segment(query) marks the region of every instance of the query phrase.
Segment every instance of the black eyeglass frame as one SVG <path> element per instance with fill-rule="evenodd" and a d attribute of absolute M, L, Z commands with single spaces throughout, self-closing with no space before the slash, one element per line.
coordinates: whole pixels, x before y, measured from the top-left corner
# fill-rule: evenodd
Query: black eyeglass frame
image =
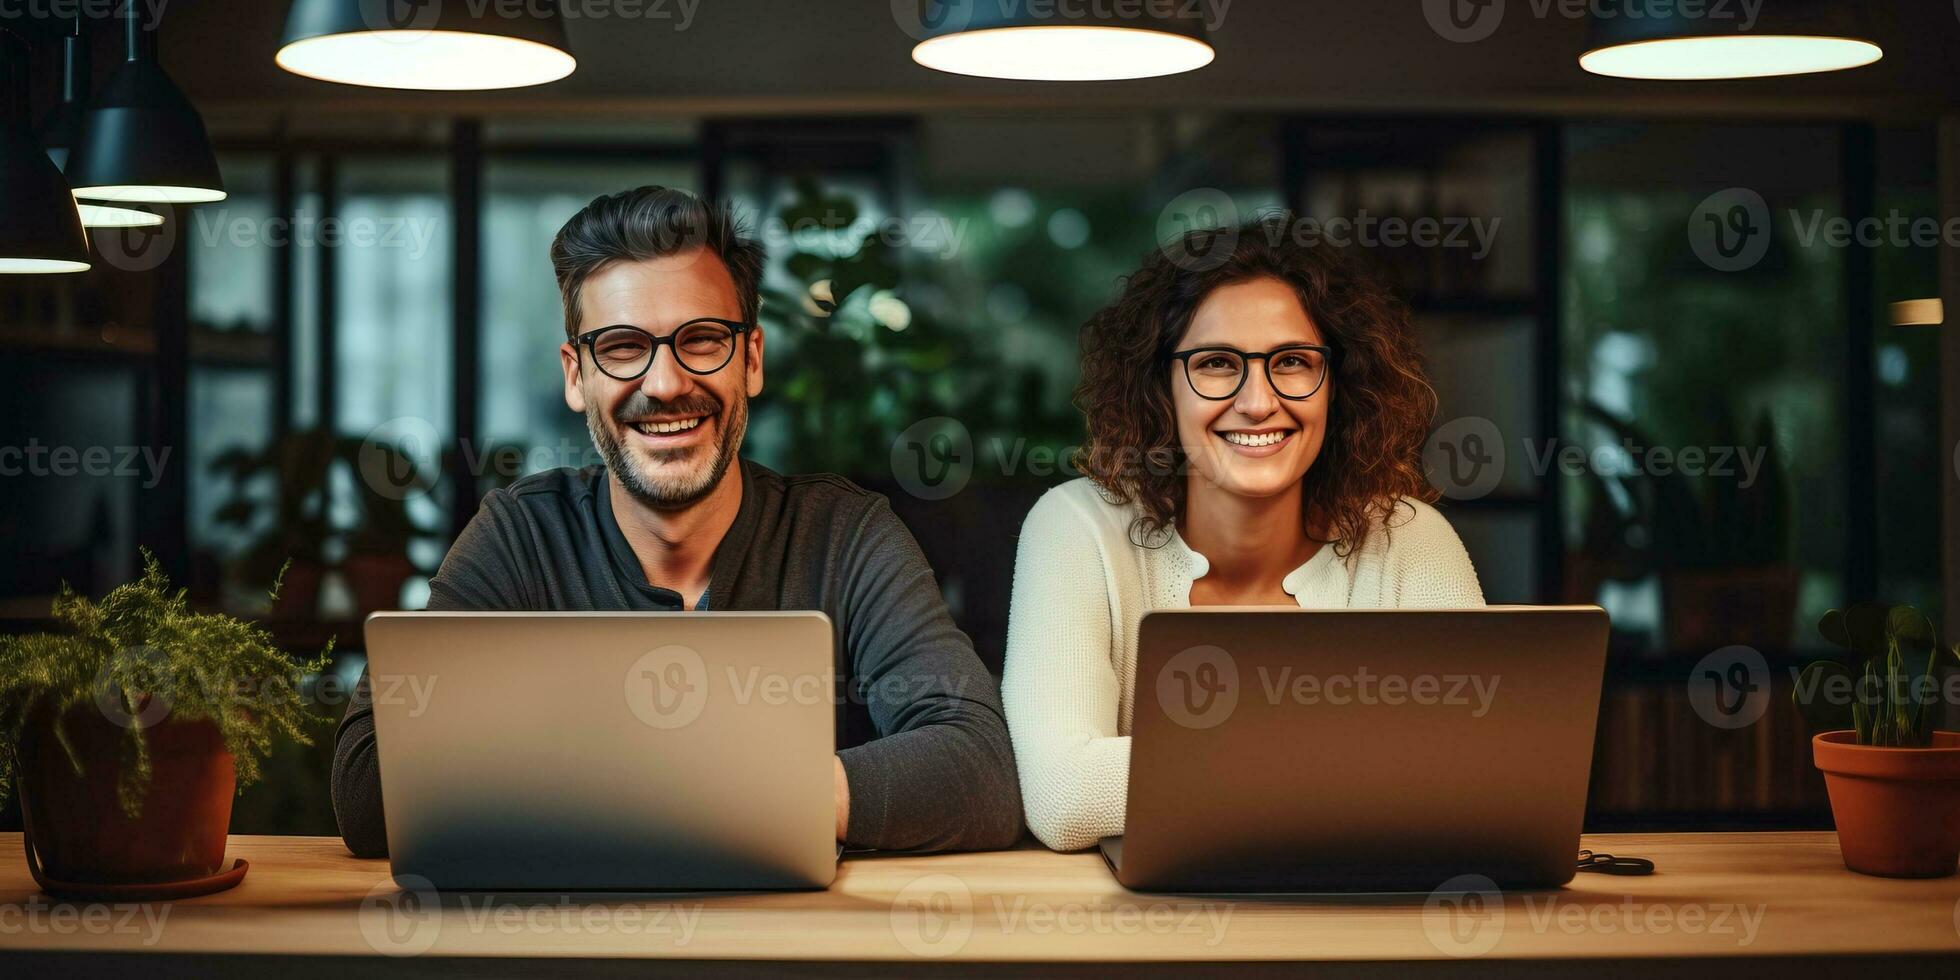
<path fill-rule="evenodd" d="M 727 358 L 713 369 L 698 370 L 689 365 L 679 354 L 677 346 L 673 351 L 675 361 L 684 370 L 697 376 L 710 376 L 724 369 L 733 360 L 738 344 L 733 342 L 755 328 L 755 323 L 728 320 L 714 317 L 698 317 L 681 324 L 664 337 L 629 324 L 614 324 L 588 331 L 573 338 L 573 347 L 586 349 L 598 370 L 606 377 L 621 381 L 633 381 L 643 377 L 652 367 L 662 346 L 674 347 L 677 338 L 690 327 L 698 324 L 711 323 L 727 328 L 732 336 Z M 638 371 L 628 376 L 620 376 L 608 371 L 598 359 L 595 346 L 596 340 L 602 335 L 615 330 L 630 330 L 644 336 L 652 346 L 644 366 Z"/>
<path fill-rule="evenodd" d="M 1226 346 L 1207 346 L 1173 352 L 1170 357 L 1181 364 L 1187 384 L 1198 397 L 1213 401 L 1225 401 L 1238 397 L 1250 375 L 1250 362 L 1257 360 L 1266 362 L 1265 374 L 1268 385 L 1277 397 L 1291 401 L 1309 400 L 1323 388 L 1327 379 L 1332 373 L 1336 359 L 1336 351 L 1329 346 L 1313 344 L 1290 344 L 1262 352 L 1249 352 Z M 1275 356 L 1302 350 L 1312 350 L 1322 355 L 1325 366 L 1313 389 L 1304 395 L 1289 395 L 1280 391 L 1270 375 L 1270 360 Z M 1229 353 L 1240 357 L 1246 365 L 1231 393 L 1219 396 L 1207 395 L 1199 389 L 1190 373 L 1189 361 L 1192 356 L 1209 353 Z"/>

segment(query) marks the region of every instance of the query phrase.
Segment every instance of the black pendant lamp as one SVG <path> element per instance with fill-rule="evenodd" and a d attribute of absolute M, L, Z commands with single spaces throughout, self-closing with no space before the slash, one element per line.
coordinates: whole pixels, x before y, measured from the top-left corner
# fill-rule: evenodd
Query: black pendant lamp
<path fill-rule="evenodd" d="M 74 198 L 60 171 L 28 128 L 28 49 L 22 38 L 0 27 L 0 57 L 7 87 L 0 126 L 0 207 L 0 274 L 72 273 L 89 270 L 89 246 Z"/>
<path fill-rule="evenodd" d="M 227 194 L 201 116 L 157 63 L 155 33 L 142 29 L 142 16 L 134 0 L 129 0 L 121 13 L 125 29 L 125 57 L 83 115 L 80 133 L 67 161 L 66 173 L 78 197 L 122 203 L 191 204 L 223 200 Z"/>
<path fill-rule="evenodd" d="M 921 66 L 956 74 L 1018 80 L 1075 81 L 1132 79 L 1189 72 L 1215 60 L 1199 4 L 1137 4 L 1133 9 L 1097 4 L 1035 6 L 1020 4 L 921 0 L 920 39 L 911 56 Z"/>
<path fill-rule="evenodd" d="M 275 62 L 289 72 L 315 79 L 371 87 L 449 91 L 504 89 L 549 83 L 570 75 L 576 69 L 556 3 L 528 3 L 516 12 L 491 2 L 405 2 L 401 0 L 293 0 Z"/>
<path fill-rule="evenodd" d="M 60 103 L 44 118 L 41 126 L 40 139 L 49 156 L 58 167 L 65 170 L 74 142 L 78 138 L 91 76 L 89 50 L 86 37 L 80 34 L 81 21 L 77 17 L 76 32 L 62 38 L 63 53 Z"/>
<path fill-rule="evenodd" d="M 78 15 L 73 33 L 63 37 L 62 101 L 43 121 L 40 140 L 48 155 L 59 168 L 65 169 L 72 149 L 80 133 L 91 76 L 88 39 L 83 32 L 84 23 Z M 92 228 L 107 227 L 145 227 L 162 224 L 163 215 L 151 211 L 78 201 L 77 205 L 84 226 Z"/>
<path fill-rule="evenodd" d="M 1579 58 L 1582 68 L 1596 74 L 1623 78 L 1673 80 L 1743 79 L 1834 71 L 1859 67 L 1881 60 L 1883 53 L 1866 26 L 1860 4 L 1838 0 L 1767 0 L 1757 11 L 1753 22 L 1744 19 L 1745 5 L 1707 5 L 1698 16 L 1668 15 L 1629 16 L 1623 11 L 1608 17 L 1597 13 L 1591 18 L 1586 50 Z M 1730 11 L 1733 16 L 1718 16 L 1718 11 Z"/>

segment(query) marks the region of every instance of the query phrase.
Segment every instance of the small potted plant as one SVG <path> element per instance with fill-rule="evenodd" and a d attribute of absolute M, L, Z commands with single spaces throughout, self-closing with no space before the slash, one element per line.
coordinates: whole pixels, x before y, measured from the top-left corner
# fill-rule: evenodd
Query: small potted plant
<path fill-rule="evenodd" d="M 1865 603 L 1827 612 L 1818 625 L 1824 639 L 1862 659 L 1861 672 L 1836 661 L 1814 662 L 1799 675 L 1795 696 L 1813 730 L 1813 761 L 1824 774 L 1845 865 L 1855 872 L 1892 877 L 1941 877 L 1953 874 L 1960 859 L 1960 733 L 1934 730 L 1943 701 L 1937 668 L 1945 653 L 1928 618 L 1912 607 Z"/>
<path fill-rule="evenodd" d="M 324 669 L 332 644 L 310 663 L 294 663 L 262 628 L 222 615 L 192 613 L 153 557 L 146 553 L 142 578 L 113 590 L 97 604 L 65 587 L 52 608 L 63 632 L 0 637 L 0 800 L 18 784 L 30 871 L 45 892 L 66 897 L 151 900 L 203 894 L 229 887 L 244 877 L 245 861 L 223 867 L 233 795 L 259 775 L 258 761 L 281 735 L 308 743 L 304 727 L 314 719 L 299 688 L 304 674 Z"/>

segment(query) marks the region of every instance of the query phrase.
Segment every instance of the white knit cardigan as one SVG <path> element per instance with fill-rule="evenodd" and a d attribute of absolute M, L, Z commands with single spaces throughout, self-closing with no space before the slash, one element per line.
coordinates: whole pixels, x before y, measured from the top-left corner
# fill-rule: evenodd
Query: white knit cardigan
<path fill-rule="evenodd" d="M 1029 827 L 1042 842 L 1057 851 L 1085 848 L 1124 829 L 1139 622 L 1148 610 L 1188 607 L 1191 584 L 1209 571 L 1209 564 L 1171 529 L 1161 547 L 1145 548 L 1132 541 L 1131 528 L 1141 509 L 1108 503 L 1091 479 L 1081 478 L 1055 488 L 1040 499 L 1024 523 L 1018 548 L 1002 688 Z M 1384 530 L 1379 527 L 1343 560 L 1329 544 L 1284 578 L 1281 586 L 1305 608 L 1474 607 L 1484 604 L 1475 569 L 1458 537 L 1443 516 L 1424 502 L 1405 498 Z"/>

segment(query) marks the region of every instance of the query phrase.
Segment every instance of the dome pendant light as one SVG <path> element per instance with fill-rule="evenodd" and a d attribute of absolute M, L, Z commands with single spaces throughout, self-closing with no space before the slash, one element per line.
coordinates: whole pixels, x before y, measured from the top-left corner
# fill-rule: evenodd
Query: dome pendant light
<path fill-rule="evenodd" d="M 381 88 L 454 91 L 514 88 L 550 83 L 570 75 L 576 68 L 555 3 L 526 4 L 522 16 L 499 10 L 496 4 L 397 0 L 293 0 L 275 63 L 289 72 L 314 79 Z"/>
<path fill-rule="evenodd" d="M 125 19 L 125 61 L 114 72 L 83 115 L 80 133 L 67 162 L 67 175 L 78 197 L 122 203 L 191 204 L 223 200 L 226 194 L 201 116 L 157 63 L 154 33 L 144 30 L 136 0 L 127 0 L 120 16 Z"/>
<path fill-rule="evenodd" d="M 0 207 L 0 274 L 74 273 L 90 269 L 88 241 L 72 194 L 62 174 L 27 127 L 28 50 L 24 40 L 0 26 L 0 61 L 7 87 L 0 125 Z"/>
<path fill-rule="evenodd" d="M 136 208 L 128 208 L 77 200 L 77 207 L 84 226 L 90 228 L 123 228 L 154 227 L 162 224 L 164 219 L 161 214 Z"/>
<path fill-rule="evenodd" d="M 1176 5 L 1176 12 L 1144 12 L 1162 5 L 1143 4 L 1134 16 L 1121 16 L 1096 4 L 1083 4 L 1077 13 L 1064 13 L 1060 4 L 1038 16 L 1022 4 L 972 3 L 947 4 L 921 0 L 921 6 L 934 5 L 940 15 L 936 24 L 921 18 L 919 33 L 923 38 L 912 51 L 913 60 L 922 66 L 954 74 L 1021 80 L 1079 81 L 1145 78 L 1189 72 L 1209 64 L 1215 58 L 1198 5 Z"/>
<path fill-rule="evenodd" d="M 40 140 L 48 155 L 57 167 L 65 169 L 70 152 L 79 133 L 85 109 L 83 103 L 90 79 L 88 40 L 82 33 L 83 22 L 78 14 L 75 23 L 75 32 L 63 37 L 62 102 L 44 119 Z M 77 201 L 83 226 L 91 228 L 149 227 L 161 224 L 164 216 L 155 212 Z"/>
<path fill-rule="evenodd" d="M 1627 16 L 1623 11 L 1610 16 L 1595 13 L 1590 23 L 1586 49 L 1579 59 L 1582 68 L 1595 74 L 1625 78 L 1667 80 L 1743 79 L 1846 70 L 1881 60 L 1884 50 L 1866 32 L 1857 4 L 1819 0 L 1784 0 L 1762 6 L 1754 23 L 1744 24 L 1741 5 L 1734 6 L 1735 17 L 1715 17 L 1713 5 L 1701 16 Z"/>

